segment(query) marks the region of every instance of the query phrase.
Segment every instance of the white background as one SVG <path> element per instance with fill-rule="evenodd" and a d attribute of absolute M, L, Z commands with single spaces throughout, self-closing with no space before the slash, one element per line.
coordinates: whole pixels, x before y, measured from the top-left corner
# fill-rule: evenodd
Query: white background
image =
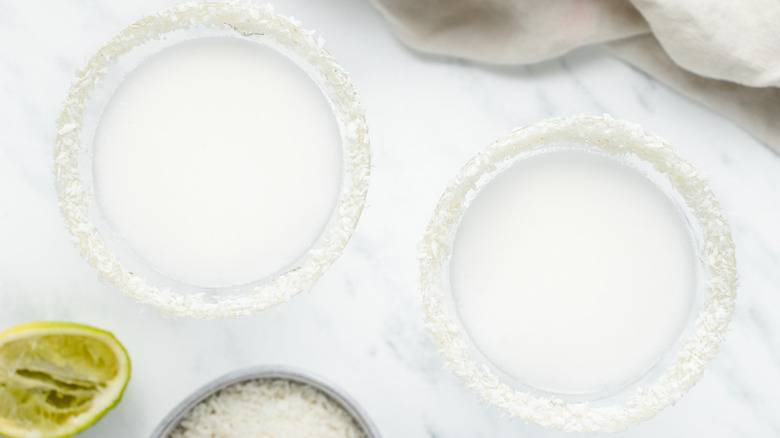
<path fill-rule="evenodd" d="M 276 12 L 296 17 L 327 40 L 327 48 L 350 73 L 366 109 L 372 142 L 373 164 L 368 204 L 344 255 L 312 290 L 281 306 L 252 317 L 213 321 L 174 319 L 132 300 L 104 281 L 77 253 L 60 218 L 52 180 L 52 158 L 56 120 L 76 69 L 107 40 L 146 13 L 176 3 L 172 1 L 7 0 L 0 3 L 0 330 L 31 320 L 65 320 L 91 324 L 111 331 L 128 347 L 133 363 L 133 376 L 122 403 L 81 437 L 144 438 L 175 404 L 204 383 L 233 370 L 258 364 L 285 364 L 309 369 L 339 384 L 361 403 L 386 437 L 543 437 L 572 436 L 508 418 L 470 393 L 443 366 L 432 339 L 423 326 L 416 285 L 416 244 L 442 191 L 461 166 L 481 148 L 514 128 L 553 116 L 611 114 L 640 124 L 665 138 L 707 176 L 733 227 L 741 279 L 735 318 L 721 351 L 697 386 L 678 403 L 651 420 L 617 435 L 621 437 L 780 437 L 780 157 L 727 120 L 682 97 L 597 48 L 581 50 L 557 60 L 527 67 L 497 67 L 416 54 L 395 40 L 379 13 L 364 0 L 278 0 Z"/>

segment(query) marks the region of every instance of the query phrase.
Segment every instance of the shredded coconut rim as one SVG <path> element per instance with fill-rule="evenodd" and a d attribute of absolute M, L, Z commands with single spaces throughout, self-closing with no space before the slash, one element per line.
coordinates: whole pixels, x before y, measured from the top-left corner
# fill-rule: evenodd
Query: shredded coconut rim
<path fill-rule="evenodd" d="M 367 127 L 363 109 L 346 72 L 324 48 L 324 41 L 312 32 L 300 28 L 296 20 L 274 13 L 272 6 L 234 3 L 187 3 L 145 17 L 121 32 L 95 54 L 77 74 L 60 116 L 54 158 L 55 184 L 62 214 L 75 242 L 85 259 L 125 293 L 144 303 L 175 315 L 199 318 L 219 318 L 252 314 L 285 301 L 301 291 L 310 288 L 340 255 L 354 230 L 365 202 L 370 170 L 370 153 Z M 266 35 L 307 62 L 314 71 L 322 76 L 321 84 L 339 124 L 343 141 L 343 180 L 334 215 L 318 242 L 291 269 L 256 286 L 247 292 L 223 294 L 210 292 L 184 293 L 161 286 L 128 270 L 108 246 L 88 216 L 93 202 L 79 170 L 79 156 L 90 148 L 82 140 L 83 123 L 88 102 L 111 65 L 134 48 L 178 30 L 187 29 L 194 26 L 202 26 L 215 29 L 231 29 L 239 35 Z"/>
<path fill-rule="evenodd" d="M 473 391 L 486 401 L 498 407 L 510 415 L 551 428 L 582 432 L 617 431 L 652 417 L 663 408 L 673 404 L 700 379 L 708 363 L 716 354 L 733 314 L 737 280 L 735 253 L 729 227 L 721 209 L 705 179 L 664 140 L 643 130 L 640 126 L 606 116 L 602 118 L 572 117 L 547 120 L 516 130 L 487 147 L 462 168 L 440 199 L 419 246 L 420 290 L 428 329 L 432 332 L 447 366 Z M 633 155 L 667 177 L 673 189 L 677 191 L 701 229 L 700 258 L 707 272 L 702 304 L 689 336 L 681 341 L 670 365 L 647 387 L 628 388 L 632 393 L 625 402 L 597 406 L 587 402 L 568 402 L 553 396 L 544 396 L 512 388 L 487 366 L 469 353 L 470 341 L 454 313 L 447 307 L 448 291 L 442 280 L 447 271 L 452 251 L 452 238 L 462 217 L 487 175 L 500 172 L 511 158 L 541 146 L 556 142 L 570 142 L 582 144 L 616 158 Z"/>

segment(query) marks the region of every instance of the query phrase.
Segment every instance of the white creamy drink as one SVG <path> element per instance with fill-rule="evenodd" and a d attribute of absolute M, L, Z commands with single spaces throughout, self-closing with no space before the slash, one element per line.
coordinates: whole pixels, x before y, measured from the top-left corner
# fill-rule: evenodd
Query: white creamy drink
<path fill-rule="evenodd" d="M 328 101 L 316 83 L 292 61 L 269 47 L 234 37 L 209 37 L 181 42 L 152 55 L 135 68 L 119 85 L 104 109 L 94 140 L 94 185 L 97 202 L 104 219 L 129 247 L 157 271 L 188 284 L 213 287 L 244 284 L 278 272 L 297 260 L 319 237 L 331 217 L 340 188 L 342 167 L 341 138 L 339 128 Z"/>
<path fill-rule="evenodd" d="M 614 160 L 587 152 L 570 150 L 544 153 L 518 161 L 485 186 L 465 213 L 454 240 L 450 277 L 455 304 L 464 326 L 477 348 L 503 372 L 530 386 L 557 393 L 582 394 L 602 391 L 641 376 L 677 340 L 690 314 L 696 287 L 696 258 L 692 238 L 682 213 L 658 187 L 637 171 Z"/>

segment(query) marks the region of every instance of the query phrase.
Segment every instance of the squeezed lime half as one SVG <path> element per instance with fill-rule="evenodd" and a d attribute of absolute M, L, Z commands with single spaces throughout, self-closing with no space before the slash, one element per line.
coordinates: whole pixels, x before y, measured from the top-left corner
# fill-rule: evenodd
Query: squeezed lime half
<path fill-rule="evenodd" d="M 89 326 L 73 323 L 51 322 L 33 322 L 14 327 L 0 334 L 0 435 L 9 438 L 60 438 L 72 436 L 97 422 L 104 414 L 118 404 L 130 378 L 131 367 L 127 351 L 111 333 Z"/>

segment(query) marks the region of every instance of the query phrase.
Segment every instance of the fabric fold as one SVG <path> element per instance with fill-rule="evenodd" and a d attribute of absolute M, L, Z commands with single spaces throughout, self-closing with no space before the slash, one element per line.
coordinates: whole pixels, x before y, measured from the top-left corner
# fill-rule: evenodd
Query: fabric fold
<path fill-rule="evenodd" d="M 647 21 L 660 44 L 673 61 L 682 68 L 698 75 L 715 79 L 720 79 L 752 87 L 780 87 L 780 2 L 773 0 L 744 0 L 740 2 L 721 0 L 631 0 Z"/>
<path fill-rule="evenodd" d="M 579 47 L 594 44 L 605 44 L 620 58 L 653 76 L 670 87 L 724 115 L 776 151 L 780 151 L 780 5 L 776 0 L 746 0 L 742 2 L 722 0 L 545 0 L 372 0 L 401 40 L 417 50 L 498 64 L 529 64 L 557 57 Z"/>
<path fill-rule="evenodd" d="M 684 95 L 700 103 L 709 107 L 735 122 L 740 127 L 776 151 L 780 153 L 780 88 L 772 87 L 757 88 L 745 86 L 727 81 L 703 77 L 690 72 L 680 67 L 669 57 L 656 39 L 651 35 L 644 35 L 607 44 L 608 48 L 619 57 Z"/>
<path fill-rule="evenodd" d="M 521 64 L 537 62 L 556 57 L 577 47 L 629 37 L 649 32 L 649 27 L 637 10 L 629 2 L 596 0 L 529 0 L 523 1 L 501 0 L 374 0 L 374 4 L 385 16 L 400 39 L 410 46 L 425 52 L 452 55 L 487 62 L 505 64 Z"/>

